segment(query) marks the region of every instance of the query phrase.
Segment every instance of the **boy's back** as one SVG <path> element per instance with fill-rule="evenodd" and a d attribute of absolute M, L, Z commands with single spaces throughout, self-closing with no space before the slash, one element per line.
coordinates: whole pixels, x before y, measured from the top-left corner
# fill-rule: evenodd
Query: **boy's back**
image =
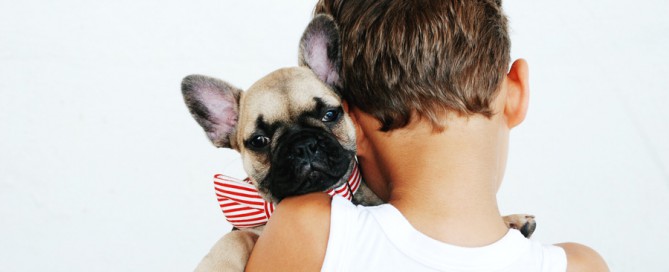
<path fill-rule="evenodd" d="M 508 272 L 535 271 L 566 271 L 567 262 L 564 250 L 557 246 L 543 245 L 538 242 L 526 239 L 518 230 L 510 229 L 506 235 L 491 245 L 474 248 L 466 248 L 450 245 L 433 239 L 419 232 L 389 203 L 375 207 L 356 207 L 341 197 L 335 197 L 332 204 L 331 224 L 327 250 L 321 271 L 490 271 Z"/>

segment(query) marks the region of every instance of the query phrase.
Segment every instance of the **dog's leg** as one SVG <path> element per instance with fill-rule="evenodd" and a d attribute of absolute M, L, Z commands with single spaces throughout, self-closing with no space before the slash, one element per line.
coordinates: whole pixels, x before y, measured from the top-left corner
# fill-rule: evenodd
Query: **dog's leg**
<path fill-rule="evenodd" d="M 357 205 L 370 206 L 375 206 L 380 205 L 384 203 L 366 184 L 367 183 L 362 182 L 356 193 L 353 196 L 352 202 Z"/>
<path fill-rule="evenodd" d="M 520 230 L 520 231 L 526 238 L 530 238 L 536 228 L 536 222 L 533 215 L 521 214 L 514 214 L 512 215 L 504 216 L 503 219 L 507 226 L 507 227 Z"/>
<path fill-rule="evenodd" d="M 226 271 L 243 271 L 254 246 L 263 227 L 259 227 L 251 229 L 236 230 L 226 234 L 220 239 L 216 243 L 211 249 L 209 253 L 204 257 L 195 270 L 197 272 Z"/>

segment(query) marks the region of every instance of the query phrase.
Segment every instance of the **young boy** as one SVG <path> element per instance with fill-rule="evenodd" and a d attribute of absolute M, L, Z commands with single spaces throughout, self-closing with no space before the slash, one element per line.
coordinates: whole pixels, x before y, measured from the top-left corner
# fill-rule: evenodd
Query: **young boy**
<path fill-rule="evenodd" d="M 276 211 L 255 247 L 248 265 L 248 270 L 277 271 L 535 271 L 607 271 L 607 265 L 594 250 L 579 244 L 544 245 L 524 238 L 517 230 L 508 230 L 501 218 L 496 197 L 504 173 L 510 129 L 521 123 L 526 115 L 529 94 L 527 62 L 518 59 L 508 69 L 510 45 L 506 19 L 499 0 L 425 0 L 421 1 L 387 0 L 364 1 L 320 0 L 314 12 L 330 14 L 340 27 L 342 47 L 342 94 L 356 126 L 358 155 L 365 180 L 372 190 L 389 204 L 373 207 L 358 207 L 337 197 L 332 199 L 321 193 L 285 199 Z"/>

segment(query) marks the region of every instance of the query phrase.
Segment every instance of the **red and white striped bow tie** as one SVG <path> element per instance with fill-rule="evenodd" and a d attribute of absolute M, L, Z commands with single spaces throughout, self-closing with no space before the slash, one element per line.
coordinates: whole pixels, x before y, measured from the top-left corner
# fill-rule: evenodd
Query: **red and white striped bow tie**
<path fill-rule="evenodd" d="M 252 185 L 249 178 L 241 180 L 220 174 L 215 174 L 214 179 L 215 190 L 221 208 L 228 222 L 237 228 L 246 228 L 260 226 L 266 224 L 274 210 L 275 204 L 264 200 L 260 195 L 256 187 Z M 361 178 L 357 163 L 358 162 L 354 162 L 354 168 L 346 183 L 336 188 L 325 191 L 331 196 L 337 194 L 349 200 L 353 197 L 351 193 L 355 193 L 359 187 L 361 182 Z"/>

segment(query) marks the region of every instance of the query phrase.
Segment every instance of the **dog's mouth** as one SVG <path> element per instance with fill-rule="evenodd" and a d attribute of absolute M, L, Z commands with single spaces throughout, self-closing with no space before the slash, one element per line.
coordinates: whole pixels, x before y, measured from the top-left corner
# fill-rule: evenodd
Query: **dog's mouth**
<path fill-rule="evenodd" d="M 330 134 L 318 129 L 305 129 L 294 132 L 289 132 L 282 136 L 271 155 L 271 164 L 268 174 L 260 185 L 274 197 L 278 202 L 285 197 L 304 194 L 312 192 L 325 191 L 341 181 L 348 172 L 354 156 L 354 151 L 347 150 Z"/>

